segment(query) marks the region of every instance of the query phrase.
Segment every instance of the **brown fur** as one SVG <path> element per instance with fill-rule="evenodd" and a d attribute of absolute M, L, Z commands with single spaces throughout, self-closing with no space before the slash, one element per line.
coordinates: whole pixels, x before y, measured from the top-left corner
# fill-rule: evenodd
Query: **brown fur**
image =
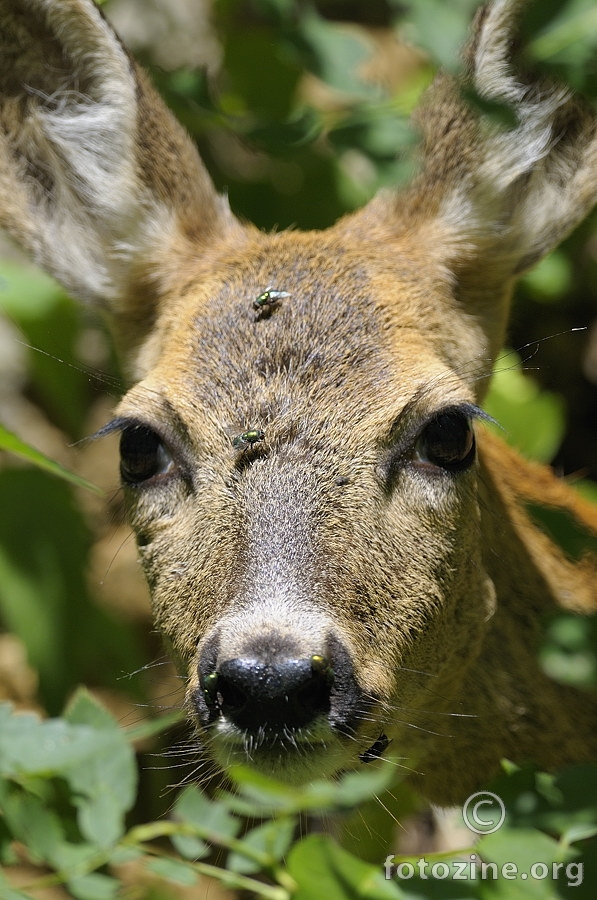
<path fill-rule="evenodd" d="M 597 756 L 596 699 L 548 680 L 535 659 L 545 614 L 559 608 L 588 613 L 597 607 L 595 562 L 571 562 L 531 520 L 524 504 L 536 500 L 570 512 L 585 529 L 597 535 L 597 514 L 549 471 L 525 462 L 478 423 L 479 461 L 453 471 L 420 455 L 427 429 L 447 409 L 458 408 L 459 423 L 482 398 L 505 328 L 514 277 L 552 248 L 588 211 L 597 198 L 596 123 L 586 107 L 551 85 L 518 86 L 506 59 L 521 2 L 495 2 L 478 18 L 467 54 L 468 78 L 487 98 L 512 102 L 520 119 L 515 134 L 501 131 L 470 113 L 450 79 L 440 77 L 418 117 L 424 136 L 421 175 L 402 196 L 388 192 L 326 232 L 263 234 L 238 222 L 215 192 L 194 149 L 89 0 L 0 0 L 1 33 L 21 40 L 20 68 L 8 67 L 0 85 L 0 221 L 71 292 L 107 307 L 133 383 L 119 407 L 117 424 L 127 438 L 139 423 L 157 435 L 170 457 L 156 456 L 156 472 L 125 490 L 157 621 L 188 680 L 188 702 L 209 751 L 223 767 L 238 759 L 294 781 L 353 766 L 382 733 L 392 739 L 392 751 L 415 769 L 420 790 L 439 804 L 460 801 L 495 773 L 503 756 L 551 768 Z M 225 664 L 240 659 L 275 670 L 321 657 L 329 669 L 301 687 L 320 697 L 313 721 L 255 728 L 233 725 L 221 696 L 208 693 L 209 677 L 223 689 Z M 286 293 L 271 315 L 257 315 L 251 301 L 268 288 Z M 233 447 L 232 436 L 263 429 L 264 437 Z M 48 41 L 58 55 L 52 68 L 38 65 Z"/>

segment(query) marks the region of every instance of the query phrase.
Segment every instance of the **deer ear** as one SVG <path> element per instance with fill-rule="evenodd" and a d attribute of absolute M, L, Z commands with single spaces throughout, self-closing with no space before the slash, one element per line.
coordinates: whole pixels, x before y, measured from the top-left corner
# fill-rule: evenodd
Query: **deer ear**
<path fill-rule="evenodd" d="M 28 0 L 22 3 L 0 3 L 0 193 L 2 198 L 0 222 L 29 253 L 73 295 L 108 307 L 117 319 L 151 321 L 149 282 L 168 272 L 167 259 L 191 246 L 195 257 L 224 230 L 236 227 L 227 205 L 216 193 L 192 142 L 148 83 L 92 0 Z"/>
<path fill-rule="evenodd" d="M 515 122 L 509 128 L 468 112 L 455 122 L 453 104 L 446 99 L 446 83 L 440 80 L 428 106 L 422 108 L 420 119 L 424 135 L 425 171 L 422 178 L 423 189 L 433 197 L 435 190 L 430 184 L 440 173 L 443 189 L 438 211 L 443 224 L 462 246 L 472 243 L 478 255 L 494 260 L 502 277 L 518 276 L 549 252 L 585 217 L 597 200 L 597 120 L 592 109 L 568 88 L 543 79 L 525 80 L 519 54 L 514 51 L 521 12 L 529 4 L 524 0 L 498 0 L 479 9 L 466 53 L 465 91 L 469 87 L 483 100 L 510 108 Z"/>
<path fill-rule="evenodd" d="M 543 79 L 529 80 L 516 53 L 521 14 L 526 0 L 495 0 L 478 10 L 465 56 L 466 66 L 463 82 L 440 74 L 414 118 L 422 134 L 422 165 L 420 175 L 406 194 L 381 197 L 372 202 L 374 208 L 392 239 L 406 234 L 424 248 L 430 265 L 449 275 L 451 290 L 462 312 L 482 326 L 486 340 L 482 352 L 492 358 L 503 341 L 512 281 L 548 253 L 585 217 L 597 200 L 597 120 L 592 109 L 565 87 Z M 509 109 L 512 120 L 507 126 L 477 111 L 462 99 L 468 91 L 483 100 Z"/>

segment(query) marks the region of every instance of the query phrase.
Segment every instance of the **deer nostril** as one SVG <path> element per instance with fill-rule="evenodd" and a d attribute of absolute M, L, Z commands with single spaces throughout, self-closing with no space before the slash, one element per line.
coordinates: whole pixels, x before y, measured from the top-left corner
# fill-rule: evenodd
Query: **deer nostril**
<path fill-rule="evenodd" d="M 330 693 L 334 678 L 332 668 L 324 657 L 316 655 L 309 658 L 280 660 L 274 663 L 266 663 L 254 658 L 238 658 L 222 662 L 216 672 L 204 677 L 201 683 L 207 705 L 213 710 L 217 708 L 240 728 L 251 731 L 256 731 L 265 726 L 299 728 L 313 721 L 317 716 L 328 714 L 330 707 Z"/>

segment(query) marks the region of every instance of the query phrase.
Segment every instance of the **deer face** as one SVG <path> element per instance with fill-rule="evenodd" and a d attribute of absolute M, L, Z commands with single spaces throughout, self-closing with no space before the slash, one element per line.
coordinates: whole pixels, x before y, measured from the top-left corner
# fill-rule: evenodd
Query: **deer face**
<path fill-rule="evenodd" d="M 370 253 L 343 248 L 334 233 L 309 237 L 277 236 L 226 261 L 220 285 L 205 290 L 198 278 L 164 314 L 163 339 L 147 372 L 122 403 L 116 425 L 121 429 L 122 473 L 142 559 L 152 591 L 157 622 L 170 641 L 189 680 L 188 705 L 212 753 L 224 765 L 241 760 L 296 779 L 356 762 L 381 735 L 399 735 L 409 754 L 417 743 L 405 735 L 440 695 L 445 702 L 479 646 L 493 595 L 479 558 L 474 419 L 479 416 L 471 386 L 449 364 L 450 348 L 430 351 L 426 333 L 441 313 L 441 298 L 427 293 L 422 309 L 418 282 L 391 285 L 390 300 L 400 287 L 403 316 L 372 286 Z M 265 316 L 253 304 L 268 289 L 277 291 L 275 307 Z"/>

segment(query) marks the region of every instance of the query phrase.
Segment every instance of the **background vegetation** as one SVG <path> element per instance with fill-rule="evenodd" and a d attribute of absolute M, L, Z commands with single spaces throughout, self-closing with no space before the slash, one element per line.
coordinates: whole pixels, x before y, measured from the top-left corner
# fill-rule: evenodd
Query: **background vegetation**
<path fill-rule="evenodd" d="M 178 722 L 179 684 L 151 630 L 146 595 L 122 513 L 114 448 L 82 440 L 104 422 L 122 389 L 120 374 L 100 324 L 89 319 L 49 280 L 7 252 L 0 279 L 0 507 L 0 698 L 53 717 L 44 722 L 0 708 L 0 898 L 33 897 L 63 881 L 69 896 L 95 900 L 123 895 L 142 898 L 203 897 L 197 878 L 207 876 L 272 900 L 423 897 L 578 896 L 594 897 L 597 884 L 597 768 L 552 777 L 509 769 L 498 790 L 509 803 L 509 817 L 499 839 L 484 839 L 484 859 L 585 862 L 585 879 L 579 888 L 546 879 L 532 884 L 409 880 L 386 882 L 379 861 L 388 850 L 379 836 L 361 833 L 355 808 L 388 790 L 394 775 L 383 769 L 297 793 L 239 771 L 237 794 L 209 799 L 193 786 L 179 794 L 168 785 L 182 783 L 198 764 Z M 264 227 L 325 227 L 385 186 L 400 183 L 410 175 L 413 138 L 406 117 L 439 64 L 452 69 L 477 0 L 319 0 L 213 0 L 211 32 L 192 40 L 171 23 L 204 20 L 203 6 L 175 3 L 170 20 L 162 18 L 166 0 L 117 0 L 104 4 L 121 24 L 166 99 L 193 135 L 218 187 L 228 192 L 234 211 Z M 591 479 L 597 479 L 597 241 L 594 216 L 519 286 L 508 350 L 501 357 L 488 407 L 524 453 L 553 463 L 597 499 Z M 534 59 L 597 101 L 597 11 L 593 0 L 541 0 L 528 23 Z M 550 624 L 542 658 L 553 676 L 591 687 L 597 680 L 593 624 L 564 616 Z M 341 816 L 348 851 L 320 833 L 296 841 L 298 816 Z M 101 488 L 102 497 L 47 470 L 58 463 Z M 60 716 L 78 684 L 87 684 L 111 712 L 81 692 Z M 405 814 L 416 804 L 405 788 L 393 786 Z M 182 51 L 173 70 L 164 56 L 164 46 Z M 565 524 L 560 540 L 568 546 L 571 537 Z M 160 747 L 179 746 L 172 758 Z M 207 897 L 220 897 L 212 882 Z"/>

